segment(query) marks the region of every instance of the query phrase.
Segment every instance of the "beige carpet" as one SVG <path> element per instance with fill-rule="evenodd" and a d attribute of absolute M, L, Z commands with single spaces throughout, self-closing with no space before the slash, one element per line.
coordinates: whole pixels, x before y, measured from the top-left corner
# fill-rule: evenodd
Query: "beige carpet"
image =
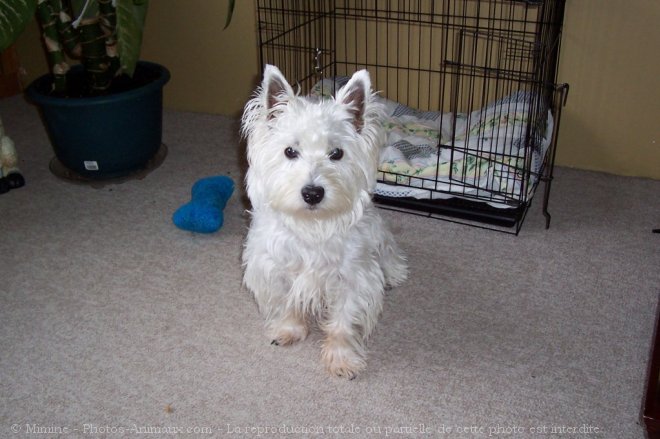
<path fill-rule="evenodd" d="M 484 437 L 643 438 L 640 414 L 660 280 L 660 236 L 650 231 L 660 226 L 660 182 L 558 168 L 550 204 L 552 227 L 546 231 L 538 203 L 532 208 L 519 237 L 388 211 L 383 212 L 410 259 L 410 281 L 388 294 L 382 319 L 370 343 L 369 369 L 352 383 L 327 376 L 319 362 L 320 334 L 288 349 L 270 345 L 251 297 L 241 288 L 240 251 L 248 220 L 243 193 L 235 193 L 225 211 L 225 226 L 216 234 L 200 235 L 176 229 L 170 215 L 189 198 L 190 187 L 198 178 L 225 173 L 241 185 L 243 164 L 235 120 L 211 115 L 166 111 L 163 136 L 170 153 L 162 165 L 142 180 L 98 188 L 61 181 L 47 170 L 52 153 L 35 108 L 18 97 L 0 100 L 0 112 L 8 134 L 16 141 L 27 186 L 0 196 L 0 437 L 18 437 L 58 431 L 65 437 L 132 436 L 136 433 L 230 436 L 301 436 L 305 433 L 357 437 L 431 437 Z"/>

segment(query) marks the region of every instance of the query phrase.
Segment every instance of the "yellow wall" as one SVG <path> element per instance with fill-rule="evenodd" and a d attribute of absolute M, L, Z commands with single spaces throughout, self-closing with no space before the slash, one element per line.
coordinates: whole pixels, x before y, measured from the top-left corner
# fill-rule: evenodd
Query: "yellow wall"
<path fill-rule="evenodd" d="M 151 2 L 145 31 L 142 58 L 163 64 L 170 70 L 172 77 L 171 82 L 165 89 L 165 103 L 168 107 L 183 110 L 238 115 L 251 94 L 258 79 L 259 73 L 254 2 L 245 0 L 237 0 L 233 18 L 229 27 L 223 31 L 227 10 L 227 0 L 156 0 Z"/>
<path fill-rule="evenodd" d="M 561 121 L 557 164 L 624 175 L 643 176 L 660 179 L 660 2 L 656 0 L 567 0 L 560 66 L 559 81 L 570 83 L 570 91 Z"/>
<path fill-rule="evenodd" d="M 558 165 L 660 179 L 660 59 L 657 55 L 660 39 L 660 2 L 652 0 L 567 0 L 559 79 L 570 84 L 570 95 L 562 116 L 557 159 Z M 233 23 L 223 32 L 227 0 L 153 0 L 150 4 L 142 54 L 142 58 L 167 65 L 173 77 L 165 90 L 165 105 L 170 109 L 238 115 L 259 79 L 254 2 L 250 0 L 237 0 Z M 18 42 L 18 49 L 29 80 L 45 72 L 46 67 L 37 40 L 37 27 L 33 22 Z"/>

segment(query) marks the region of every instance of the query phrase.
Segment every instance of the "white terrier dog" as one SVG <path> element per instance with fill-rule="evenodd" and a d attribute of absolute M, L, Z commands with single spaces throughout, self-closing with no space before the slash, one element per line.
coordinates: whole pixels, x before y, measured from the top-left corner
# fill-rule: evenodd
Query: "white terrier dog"
<path fill-rule="evenodd" d="M 275 345 L 286 345 L 305 339 L 311 322 L 315 320 L 324 333 L 322 360 L 331 374 L 352 379 L 366 366 L 365 341 L 374 328 L 381 311 L 385 286 L 397 286 L 405 280 L 407 273 L 405 259 L 372 203 L 371 195 L 375 186 L 379 148 L 383 143 L 383 132 L 378 120 L 380 108 L 373 100 L 369 75 L 366 70 L 357 72 L 333 99 L 322 100 L 298 96 L 275 66 L 266 66 L 262 85 L 246 106 L 242 121 L 242 134 L 247 137 L 248 170 L 246 178 L 247 190 L 252 206 L 252 219 L 243 254 L 244 283 L 253 294 L 266 322 L 267 334 Z"/>

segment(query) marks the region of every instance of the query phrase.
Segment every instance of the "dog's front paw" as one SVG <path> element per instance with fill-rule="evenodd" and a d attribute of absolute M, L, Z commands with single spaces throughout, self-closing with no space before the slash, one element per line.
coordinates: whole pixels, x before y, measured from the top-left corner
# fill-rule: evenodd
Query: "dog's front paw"
<path fill-rule="evenodd" d="M 365 369 L 366 363 L 364 356 L 356 351 L 346 339 L 341 337 L 331 336 L 325 340 L 322 350 L 322 361 L 331 375 L 345 378 L 352 380 L 357 377 L 358 373 Z"/>
<path fill-rule="evenodd" d="M 306 323 L 302 320 L 291 318 L 272 326 L 268 332 L 269 337 L 270 336 L 272 345 L 284 346 L 293 344 L 306 338 L 308 334 L 308 328 Z"/>

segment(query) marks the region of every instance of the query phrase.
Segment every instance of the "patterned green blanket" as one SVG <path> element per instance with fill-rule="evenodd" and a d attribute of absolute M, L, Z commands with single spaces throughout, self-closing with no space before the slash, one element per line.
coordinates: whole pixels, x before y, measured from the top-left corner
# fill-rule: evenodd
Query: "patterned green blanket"
<path fill-rule="evenodd" d="M 375 193 L 387 196 L 430 198 L 447 196 L 435 191 L 465 195 L 476 195 L 497 201 L 526 201 L 539 175 L 545 154 L 550 143 L 553 122 L 551 114 L 535 94 L 519 91 L 470 113 L 449 113 L 420 111 L 383 98 L 376 98 L 384 107 L 386 115 L 382 123 L 387 133 L 387 141 L 381 152 L 379 167 L 379 183 Z M 311 92 L 318 96 L 329 96 L 346 82 L 347 78 L 339 77 L 334 80 L 326 79 L 316 84 Z M 530 117 L 547 113 L 547 117 Z"/>

